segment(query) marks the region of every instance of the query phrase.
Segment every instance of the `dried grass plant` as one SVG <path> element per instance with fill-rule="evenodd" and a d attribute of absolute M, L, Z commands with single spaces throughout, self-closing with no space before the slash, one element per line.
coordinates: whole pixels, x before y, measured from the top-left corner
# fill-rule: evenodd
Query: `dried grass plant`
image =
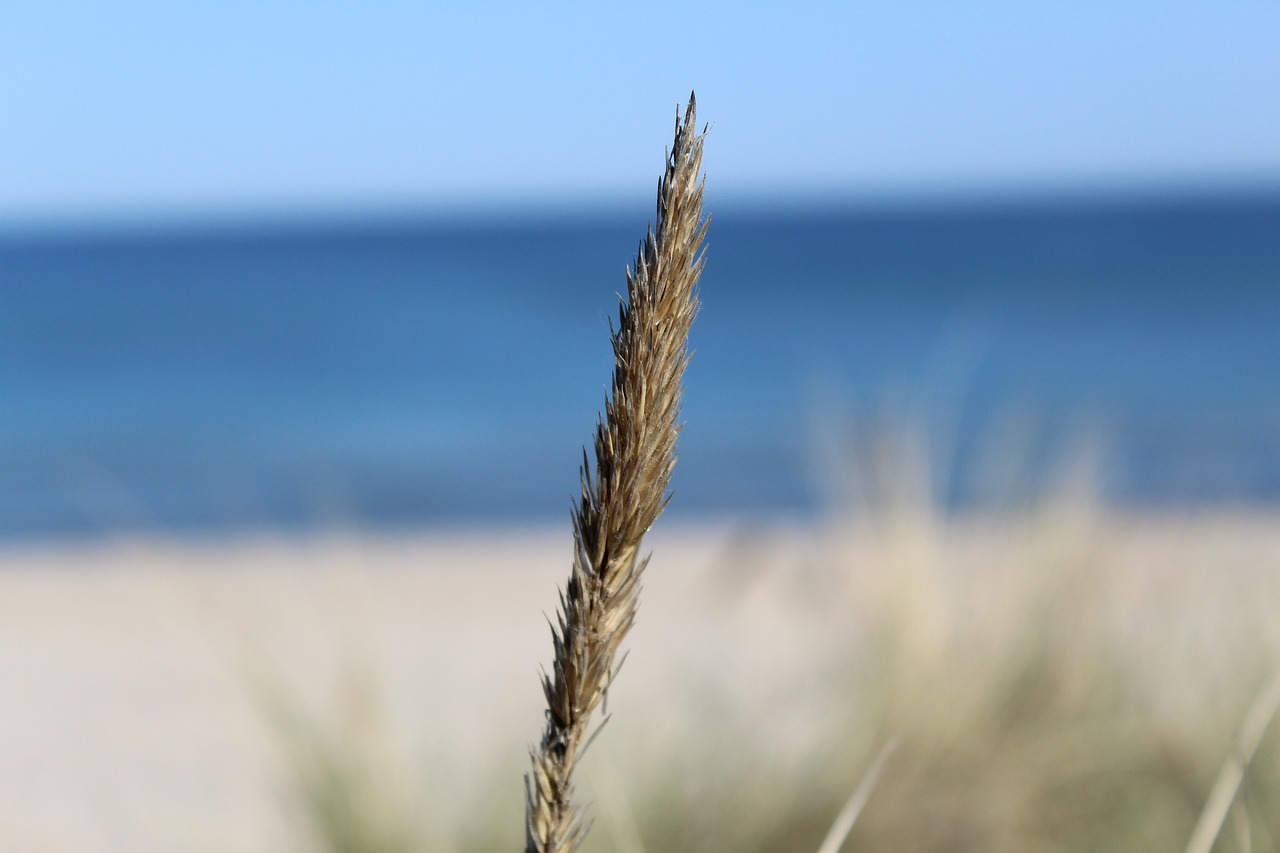
<path fill-rule="evenodd" d="M 601 705 L 620 664 L 619 649 L 636 616 L 641 577 L 649 560 L 640 557 L 642 538 L 667 504 L 678 433 L 683 374 L 688 361 L 688 336 L 697 307 L 697 281 L 703 267 L 702 244 L 708 222 L 702 215 L 703 182 L 700 177 L 704 134 L 696 131 L 695 99 L 692 93 L 682 121 L 678 112 L 674 138 L 658 188 L 656 217 L 627 276 L 627 293 L 616 328 L 611 328 L 615 364 L 610 395 L 596 429 L 594 473 L 584 453 L 581 496 L 573 516 L 575 547 L 572 569 L 561 596 L 557 624 L 552 627 L 555 663 L 542 682 L 547 704 L 545 731 L 532 753 L 532 769 L 526 778 L 526 853 L 568 853 L 579 846 L 589 826 L 574 799 L 573 778 L 576 765 L 589 742 L 588 729 L 594 711 Z"/>

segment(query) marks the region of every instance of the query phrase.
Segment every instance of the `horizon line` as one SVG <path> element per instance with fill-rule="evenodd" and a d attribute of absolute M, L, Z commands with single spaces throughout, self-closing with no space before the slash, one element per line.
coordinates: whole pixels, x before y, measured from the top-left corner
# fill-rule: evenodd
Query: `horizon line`
<path fill-rule="evenodd" d="M 379 202 L 335 202 L 317 205 L 293 204 L 199 207 L 125 211 L 96 211 L 28 216 L 0 216 L 0 244 L 89 239 L 368 229 L 407 227 L 452 227 L 467 228 L 521 224 L 542 216 L 554 224 L 575 223 L 587 218 L 652 215 L 652 202 L 604 194 L 595 197 L 486 199 L 470 203 L 399 200 Z M 1062 207 L 1139 207 L 1280 202 L 1280 180 L 1264 181 L 1049 185 L 1013 187 L 908 189 L 819 192 L 791 191 L 732 191 L 720 193 L 709 209 L 726 211 L 740 218 L 800 217 L 808 215 L 923 215 L 1023 209 L 1050 209 Z"/>

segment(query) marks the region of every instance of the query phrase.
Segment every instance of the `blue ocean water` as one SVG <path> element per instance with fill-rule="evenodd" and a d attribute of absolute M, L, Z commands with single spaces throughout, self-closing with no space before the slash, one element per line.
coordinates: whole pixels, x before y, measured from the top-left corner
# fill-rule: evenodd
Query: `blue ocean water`
<path fill-rule="evenodd" d="M 0 236 L 0 536 L 18 537 L 156 530 L 175 532 L 354 525 L 392 527 L 564 517 L 609 377 L 608 326 L 647 215 L 615 212 L 460 222 L 422 219 Z M 1072 441 L 1082 425 L 1102 439 L 1101 484 L 1111 499 L 1131 503 L 1280 500 L 1280 195 L 779 211 L 726 208 L 713 215 L 672 513 L 803 513 L 823 502 L 832 434 L 886 412 L 907 411 L 938 443 L 941 499 L 971 500 L 1009 423 L 1030 423 L 1032 469 Z"/>

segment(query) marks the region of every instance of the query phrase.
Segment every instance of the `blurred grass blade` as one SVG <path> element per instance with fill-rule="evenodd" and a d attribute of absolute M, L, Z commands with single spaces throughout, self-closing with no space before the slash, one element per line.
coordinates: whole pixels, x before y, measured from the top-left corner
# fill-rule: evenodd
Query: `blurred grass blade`
<path fill-rule="evenodd" d="M 889 758 L 896 747 L 896 740 L 891 739 L 880 751 L 869 770 L 855 789 L 840 812 L 819 849 L 817 853 L 838 853 L 848 836 L 870 797 Z"/>
<path fill-rule="evenodd" d="M 1277 669 L 1260 692 L 1248 712 L 1236 738 L 1235 747 L 1223 764 L 1186 849 L 1186 853 L 1210 853 L 1219 835 L 1251 762 L 1270 724 L 1280 709 L 1280 669 Z"/>

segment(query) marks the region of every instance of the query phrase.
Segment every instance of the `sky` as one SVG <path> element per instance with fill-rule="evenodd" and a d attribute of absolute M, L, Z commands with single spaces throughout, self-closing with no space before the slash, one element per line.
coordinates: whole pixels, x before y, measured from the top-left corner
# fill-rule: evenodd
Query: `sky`
<path fill-rule="evenodd" d="M 650 198 L 678 105 L 696 88 L 700 119 L 712 124 L 705 161 L 711 195 L 750 200 L 846 200 L 1061 191 L 1280 187 L 1280 2 L 1110 0 L 1106 2 L 922 2 L 768 3 L 441 3 L 388 0 L 368 4 L 231 0 L 209 3 L 5 0 L 0 5 L 0 225 L 71 221 L 569 206 Z"/>

